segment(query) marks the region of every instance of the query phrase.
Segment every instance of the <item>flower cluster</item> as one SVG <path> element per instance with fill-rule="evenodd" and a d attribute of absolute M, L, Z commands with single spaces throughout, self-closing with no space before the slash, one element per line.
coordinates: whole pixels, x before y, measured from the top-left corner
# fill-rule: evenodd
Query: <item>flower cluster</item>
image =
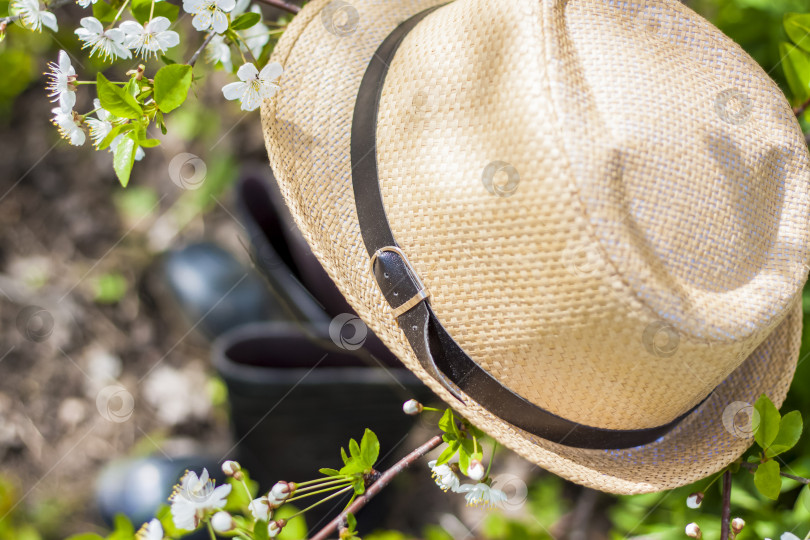
<path fill-rule="evenodd" d="M 468 506 L 481 506 L 489 508 L 501 505 L 507 500 L 506 494 L 501 490 L 491 487 L 487 482 L 479 482 L 475 484 L 461 483 L 457 473 L 457 464 L 447 464 L 437 465 L 437 461 L 433 460 L 427 464 L 431 469 L 433 477 L 439 487 L 444 491 L 449 491 L 465 494 L 465 499 Z"/>
<path fill-rule="evenodd" d="M 126 0 L 112 4 L 95 0 L 75 0 L 83 8 L 92 8 L 93 14 L 83 17 L 74 32 L 87 55 L 105 62 L 158 60 L 165 65 L 148 75 L 143 64 L 127 71 L 129 79 L 108 81 L 98 74 L 96 80 L 80 80 L 67 52 L 60 51 L 57 61 L 49 63 L 47 89 L 49 97 L 56 104 L 52 111 L 52 121 L 61 136 L 74 146 L 83 146 L 89 138 L 96 150 L 107 150 L 114 154 L 113 167 L 122 185 L 127 186 L 133 164 L 144 157 L 144 150 L 159 145 L 161 140 L 148 137 L 146 132 L 153 127 L 167 133 L 164 115 L 179 107 L 185 100 L 196 77 L 192 73 L 196 60 L 203 54 L 208 61 L 237 75 L 239 81 L 223 85 L 222 91 L 226 100 L 239 100 L 242 110 L 253 111 L 278 91 L 282 68 L 278 63 L 267 63 L 274 35 L 282 33 L 288 21 L 269 22 L 278 29 L 273 30 L 265 23 L 261 7 L 250 0 L 184 0 L 181 9 L 191 16 L 194 29 L 205 34 L 198 49 L 185 64 L 166 58 L 180 43 L 180 34 L 173 27 L 180 14 L 180 7 L 164 0 Z M 5 36 L 6 22 L 17 20 L 22 27 L 39 32 L 45 27 L 57 32 L 59 27 L 56 15 L 38 0 L 9 0 L 9 16 L 0 28 L 0 40 Z M 94 85 L 97 95 L 77 99 L 80 85 Z M 71 2 L 67 0 L 50 0 L 44 4 L 53 9 Z M 85 114 L 78 106 L 92 101 L 94 108 Z M 241 64 L 233 65 L 236 57 L 242 58 Z"/>

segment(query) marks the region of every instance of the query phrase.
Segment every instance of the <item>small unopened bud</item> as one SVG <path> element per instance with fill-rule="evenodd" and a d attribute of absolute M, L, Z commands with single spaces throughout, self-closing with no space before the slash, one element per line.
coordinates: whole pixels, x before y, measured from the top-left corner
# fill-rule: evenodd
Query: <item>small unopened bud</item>
<path fill-rule="evenodd" d="M 231 515 L 227 512 L 223 511 L 219 511 L 212 516 L 211 521 L 211 525 L 216 532 L 223 533 L 229 532 L 235 529 L 236 525 Z"/>
<path fill-rule="evenodd" d="M 254 518 L 258 521 L 268 521 L 272 515 L 272 511 L 270 502 L 267 496 L 262 496 L 252 501 L 249 505 L 249 509 Z"/>
<path fill-rule="evenodd" d="M 235 461 L 227 460 L 222 465 L 222 470 L 225 475 L 229 477 L 234 477 L 236 473 L 241 472 L 241 467 L 239 463 Z"/>
<path fill-rule="evenodd" d="M 484 478 L 485 470 L 482 463 L 477 459 L 472 459 L 469 464 L 467 471 L 467 476 L 473 480 L 478 481 Z"/>
<path fill-rule="evenodd" d="M 731 522 L 731 528 L 735 535 L 741 532 L 745 526 L 745 521 L 739 517 L 735 517 Z"/>
<path fill-rule="evenodd" d="M 268 524 L 268 534 L 270 537 L 274 537 L 278 535 L 281 531 L 286 523 L 284 519 L 273 521 Z"/>
<path fill-rule="evenodd" d="M 703 536 L 699 526 L 694 522 L 687 525 L 685 529 L 686 535 L 691 538 L 699 539 Z"/>
<path fill-rule="evenodd" d="M 410 399 L 403 404 L 403 412 L 408 415 L 414 416 L 420 414 L 423 409 L 423 405 L 415 399 Z"/>
<path fill-rule="evenodd" d="M 704 493 L 700 492 L 696 492 L 691 494 L 687 497 L 687 501 L 686 503 L 688 507 L 692 509 L 696 509 L 700 507 L 704 498 Z"/>
<path fill-rule="evenodd" d="M 268 498 L 276 499 L 278 501 L 282 502 L 286 500 L 295 489 L 296 485 L 292 482 L 288 482 L 280 481 L 275 484 L 271 489 L 268 495 Z"/>

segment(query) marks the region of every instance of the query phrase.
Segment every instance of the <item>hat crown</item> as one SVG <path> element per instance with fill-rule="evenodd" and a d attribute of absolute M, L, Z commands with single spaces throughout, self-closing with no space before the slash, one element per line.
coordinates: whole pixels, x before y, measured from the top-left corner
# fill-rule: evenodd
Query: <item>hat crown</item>
<path fill-rule="evenodd" d="M 723 34 L 676 2 L 654 0 L 618 4 L 600 0 L 528 1 L 457 0 L 425 18 L 407 35 L 391 64 L 380 101 L 377 138 L 381 190 L 394 235 L 433 294 L 432 306 L 439 319 L 469 355 L 521 396 L 562 417 L 599 428 L 634 429 L 662 425 L 693 407 L 733 371 L 785 316 L 805 281 L 810 209 L 807 149 L 783 96 L 759 67 Z"/>

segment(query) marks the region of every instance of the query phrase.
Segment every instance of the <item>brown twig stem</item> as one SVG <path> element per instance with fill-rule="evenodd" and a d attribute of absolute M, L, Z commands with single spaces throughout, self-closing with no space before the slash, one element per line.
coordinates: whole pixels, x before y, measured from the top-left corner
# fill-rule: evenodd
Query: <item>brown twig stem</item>
<path fill-rule="evenodd" d="M 189 65 L 194 66 L 199 57 L 210 42 L 213 38 L 216 32 L 210 32 L 206 37 L 200 47 L 195 51 L 191 57 L 188 62 Z"/>
<path fill-rule="evenodd" d="M 722 502 L 721 525 L 721 540 L 729 540 L 730 530 L 730 503 L 732 482 L 730 470 L 726 470 L 723 474 L 722 481 Z"/>
<path fill-rule="evenodd" d="M 277 8 L 288 12 L 293 14 L 297 14 L 301 9 L 299 6 L 289 3 L 283 0 L 258 0 L 261 2 L 269 6 Z"/>
<path fill-rule="evenodd" d="M 378 493 L 391 482 L 394 478 L 418 459 L 439 445 L 442 441 L 441 436 L 435 436 L 427 442 L 415 449 L 385 472 L 359 497 L 347 508 L 343 512 L 324 527 L 316 534 L 309 539 L 312 540 L 327 540 L 333 532 L 337 537 L 339 529 L 345 521 L 347 514 L 351 513 L 355 514 L 373 498 Z"/>
<path fill-rule="evenodd" d="M 799 117 L 809 106 L 810 108 L 810 98 L 800 105 L 800 106 L 793 108 L 793 111 L 796 117 Z"/>

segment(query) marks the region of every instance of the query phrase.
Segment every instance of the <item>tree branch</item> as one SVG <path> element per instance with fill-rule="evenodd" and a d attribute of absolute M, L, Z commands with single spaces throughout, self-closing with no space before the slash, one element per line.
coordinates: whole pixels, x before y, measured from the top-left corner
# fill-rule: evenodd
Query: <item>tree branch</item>
<path fill-rule="evenodd" d="M 354 514 L 364 506 L 378 493 L 386 486 L 400 473 L 418 459 L 439 445 L 442 441 L 441 436 L 435 436 L 428 441 L 411 452 L 380 476 L 378 480 L 374 483 L 346 509 L 316 534 L 309 539 L 312 540 L 327 540 L 331 533 L 339 533 L 339 528 L 344 524 L 347 514 L 351 513 Z"/>
<path fill-rule="evenodd" d="M 206 37 L 200 47 L 195 51 L 191 57 L 188 62 L 189 65 L 194 66 L 194 65 L 201 54 L 213 38 L 216 32 L 210 32 Z"/>
<path fill-rule="evenodd" d="M 802 484 L 806 485 L 810 485 L 810 479 L 786 473 L 785 473 L 780 470 L 780 476 L 794 480 Z M 743 462 L 742 461 L 741 466 L 746 469 L 754 473 L 757 469 L 759 464 L 755 463 Z"/>
<path fill-rule="evenodd" d="M 258 0 L 261 2 L 269 6 L 277 8 L 288 12 L 293 14 L 297 14 L 301 9 L 299 6 L 289 3 L 283 0 Z"/>
<path fill-rule="evenodd" d="M 721 525 L 721 531 L 720 540 L 729 540 L 730 530 L 730 503 L 732 482 L 730 470 L 726 470 L 723 474 L 722 481 L 722 489 L 723 495 L 722 502 Z"/>

